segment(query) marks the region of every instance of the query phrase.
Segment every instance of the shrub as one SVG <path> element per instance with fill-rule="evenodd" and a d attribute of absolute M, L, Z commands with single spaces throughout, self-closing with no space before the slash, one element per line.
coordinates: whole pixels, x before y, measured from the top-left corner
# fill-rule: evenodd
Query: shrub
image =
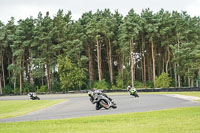
<path fill-rule="evenodd" d="M 119 78 L 117 78 L 116 83 L 116 87 L 119 88 L 123 88 L 123 80 Z"/>
<path fill-rule="evenodd" d="M 54 83 L 51 88 L 52 92 L 59 92 L 63 91 L 63 90 L 60 83 L 58 82 L 54 82 Z"/>
<path fill-rule="evenodd" d="M 33 92 L 37 90 L 37 87 L 34 87 L 34 85 L 29 83 L 30 82 L 27 82 L 23 83 L 23 92 L 28 93 L 29 92 Z"/>
<path fill-rule="evenodd" d="M 111 89 L 114 90 L 119 90 L 124 88 L 121 88 L 115 85 L 113 85 Z"/>
<path fill-rule="evenodd" d="M 154 87 L 163 88 L 168 88 L 170 86 L 170 82 L 172 81 L 170 77 L 168 77 L 168 74 L 167 74 L 163 72 L 164 73 L 160 73 L 162 74 L 158 77 L 156 77 L 156 81 L 155 82 L 156 86 Z"/>
<path fill-rule="evenodd" d="M 95 82 L 94 85 L 95 88 L 100 89 L 108 89 L 109 87 L 109 83 L 104 80 L 106 79 L 103 79 L 103 80 Z"/>
<path fill-rule="evenodd" d="M 18 95 L 19 93 L 20 95 L 20 90 L 21 89 L 17 88 L 13 90 L 13 93 Z"/>
<path fill-rule="evenodd" d="M 7 85 L 3 88 L 2 92 L 3 90 L 3 94 L 12 94 L 13 92 L 13 90 L 11 86 Z"/>
<path fill-rule="evenodd" d="M 153 82 L 151 81 L 147 81 L 145 85 L 149 88 L 153 88 L 154 86 Z"/>
<path fill-rule="evenodd" d="M 142 82 L 136 81 L 134 83 L 135 88 L 150 88 L 148 87 L 144 84 Z"/>
<path fill-rule="evenodd" d="M 126 89 L 127 86 L 131 84 L 130 73 L 129 69 L 124 69 L 123 71 L 123 75 L 120 71 L 120 74 L 119 72 L 116 78 L 116 87 L 122 89 Z"/>
<path fill-rule="evenodd" d="M 48 90 L 47 85 L 44 85 L 40 87 L 41 88 L 37 90 L 37 93 L 43 92 L 47 92 Z"/>

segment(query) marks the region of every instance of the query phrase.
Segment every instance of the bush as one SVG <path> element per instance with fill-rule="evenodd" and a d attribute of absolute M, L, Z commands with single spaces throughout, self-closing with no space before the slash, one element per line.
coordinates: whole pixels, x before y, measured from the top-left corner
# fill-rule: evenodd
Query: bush
<path fill-rule="evenodd" d="M 3 88 L 2 92 L 3 90 L 3 94 L 12 94 L 13 92 L 13 90 L 11 86 L 7 85 Z"/>
<path fill-rule="evenodd" d="M 28 83 L 30 82 L 27 82 L 23 83 L 23 92 L 27 93 L 30 92 L 35 92 L 37 89 L 38 88 L 33 86 L 35 85 Z"/>
<path fill-rule="evenodd" d="M 106 79 L 103 79 L 103 80 L 95 82 L 94 85 L 95 88 L 100 89 L 108 89 L 110 87 L 109 83 L 104 80 Z"/>
<path fill-rule="evenodd" d="M 63 90 L 60 83 L 58 82 L 54 82 L 54 83 L 51 88 L 51 91 L 54 92 L 62 92 Z"/>
<path fill-rule="evenodd" d="M 44 85 L 40 87 L 41 88 L 36 91 L 38 93 L 43 92 L 47 92 L 48 90 L 48 89 L 47 85 Z"/>
<path fill-rule="evenodd" d="M 154 87 L 163 88 L 168 88 L 170 86 L 170 82 L 172 81 L 170 77 L 168 77 L 168 74 L 167 74 L 163 72 L 164 73 L 160 73 L 162 74 L 158 77 L 157 76 L 155 82 L 156 86 Z"/>
<path fill-rule="evenodd" d="M 114 90 L 120 90 L 124 88 L 121 88 L 115 85 L 113 85 L 111 89 Z"/>
<path fill-rule="evenodd" d="M 116 80 L 116 87 L 119 88 L 123 88 L 123 80 L 118 76 Z"/>
<path fill-rule="evenodd" d="M 20 94 L 20 90 L 21 89 L 17 88 L 13 90 L 13 93 L 19 95 Z"/>
<path fill-rule="evenodd" d="M 135 81 L 134 84 L 135 88 L 149 88 L 149 87 L 141 82 L 137 81 Z"/>

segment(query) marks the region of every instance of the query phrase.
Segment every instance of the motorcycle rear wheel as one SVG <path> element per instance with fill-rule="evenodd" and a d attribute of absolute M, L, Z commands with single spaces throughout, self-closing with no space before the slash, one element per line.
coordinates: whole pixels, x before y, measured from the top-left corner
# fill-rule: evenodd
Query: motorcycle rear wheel
<path fill-rule="evenodd" d="M 118 107 L 116 105 L 112 105 L 112 108 L 115 109 Z"/>

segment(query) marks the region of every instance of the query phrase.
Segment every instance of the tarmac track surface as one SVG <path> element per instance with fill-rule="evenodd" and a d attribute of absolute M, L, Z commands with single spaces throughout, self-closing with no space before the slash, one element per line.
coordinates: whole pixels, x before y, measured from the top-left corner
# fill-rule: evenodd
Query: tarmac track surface
<path fill-rule="evenodd" d="M 0 122 L 7 122 L 28 121 L 47 120 L 54 119 L 73 118 L 77 117 L 94 116 L 98 115 L 117 114 L 122 113 L 141 112 L 159 110 L 173 108 L 177 107 L 181 107 L 200 106 L 200 102 L 196 102 L 192 101 L 169 96 L 169 95 L 144 94 L 138 94 L 141 96 L 138 98 L 134 98 L 134 97 L 127 94 L 128 95 L 111 95 L 110 97 L 114 100 L 117 105 L 117 109 L 112 109 L 112 108 L 107 110 L 105 109 L 95 110 L 95 104 L 93 104 L 89 101 L 89 97 L 87 96 L 82 96 L 72 97 L 65 94 L 57 95 L 59 94 L 55 95 L 44 95 L 38 96 L 43 100 L 64 99 L 68 99 L 68 101 L 54 105 L 50 107 L 33 112 L 26 114 L 22 116 L 14 117 L 10 118 L 0 119 Z M 0 97 L 0 100 L 28 100 L 27 96 L 8 96 L 6 97 Z"/>

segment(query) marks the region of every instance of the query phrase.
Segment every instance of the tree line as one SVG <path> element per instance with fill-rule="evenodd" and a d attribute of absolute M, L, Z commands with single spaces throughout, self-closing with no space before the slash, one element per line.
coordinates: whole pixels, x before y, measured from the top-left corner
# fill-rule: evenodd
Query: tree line
<path fill-rule="evenodd" d="M 126 16 L 122 16 L 117 10 L 113 13 L 108 9 L 103 10 L 98 10 L 94 13 L 90 12 L 83 13 L 81 18 L 76 21 L 71 19 L 72 15 L 70 11 L 64 14 L 63 10 L 58 10 L 57 14 L 51 17 L 47 11 L 44 16 L 40 11 L 37 18 L 30 17 L 23 20 L 19 20 L 16 25 L 13 17 L 5 24 L 0 21 L 0 94 L 5 93 L 11 93 L 20 94 L 32 91 L 64 91 L 88 89 L 95 86 L 99 88 L 104 87 L 111 89 L 122 89 L 129 85 L 137 87 L 156 87 L 156 78 L 165 72 L 171 79 L 170 87 L 177 87 L 188 86 L 193 87 L 196 80 L 199 79 L 200 71 L 200 17 L 192 17 L 185 12 L 179 12 L 175 11 L 171 12 L 162 9 L 155 13 L 149 9 L 145 9 L 138 15 L 132 8 Z"/>

